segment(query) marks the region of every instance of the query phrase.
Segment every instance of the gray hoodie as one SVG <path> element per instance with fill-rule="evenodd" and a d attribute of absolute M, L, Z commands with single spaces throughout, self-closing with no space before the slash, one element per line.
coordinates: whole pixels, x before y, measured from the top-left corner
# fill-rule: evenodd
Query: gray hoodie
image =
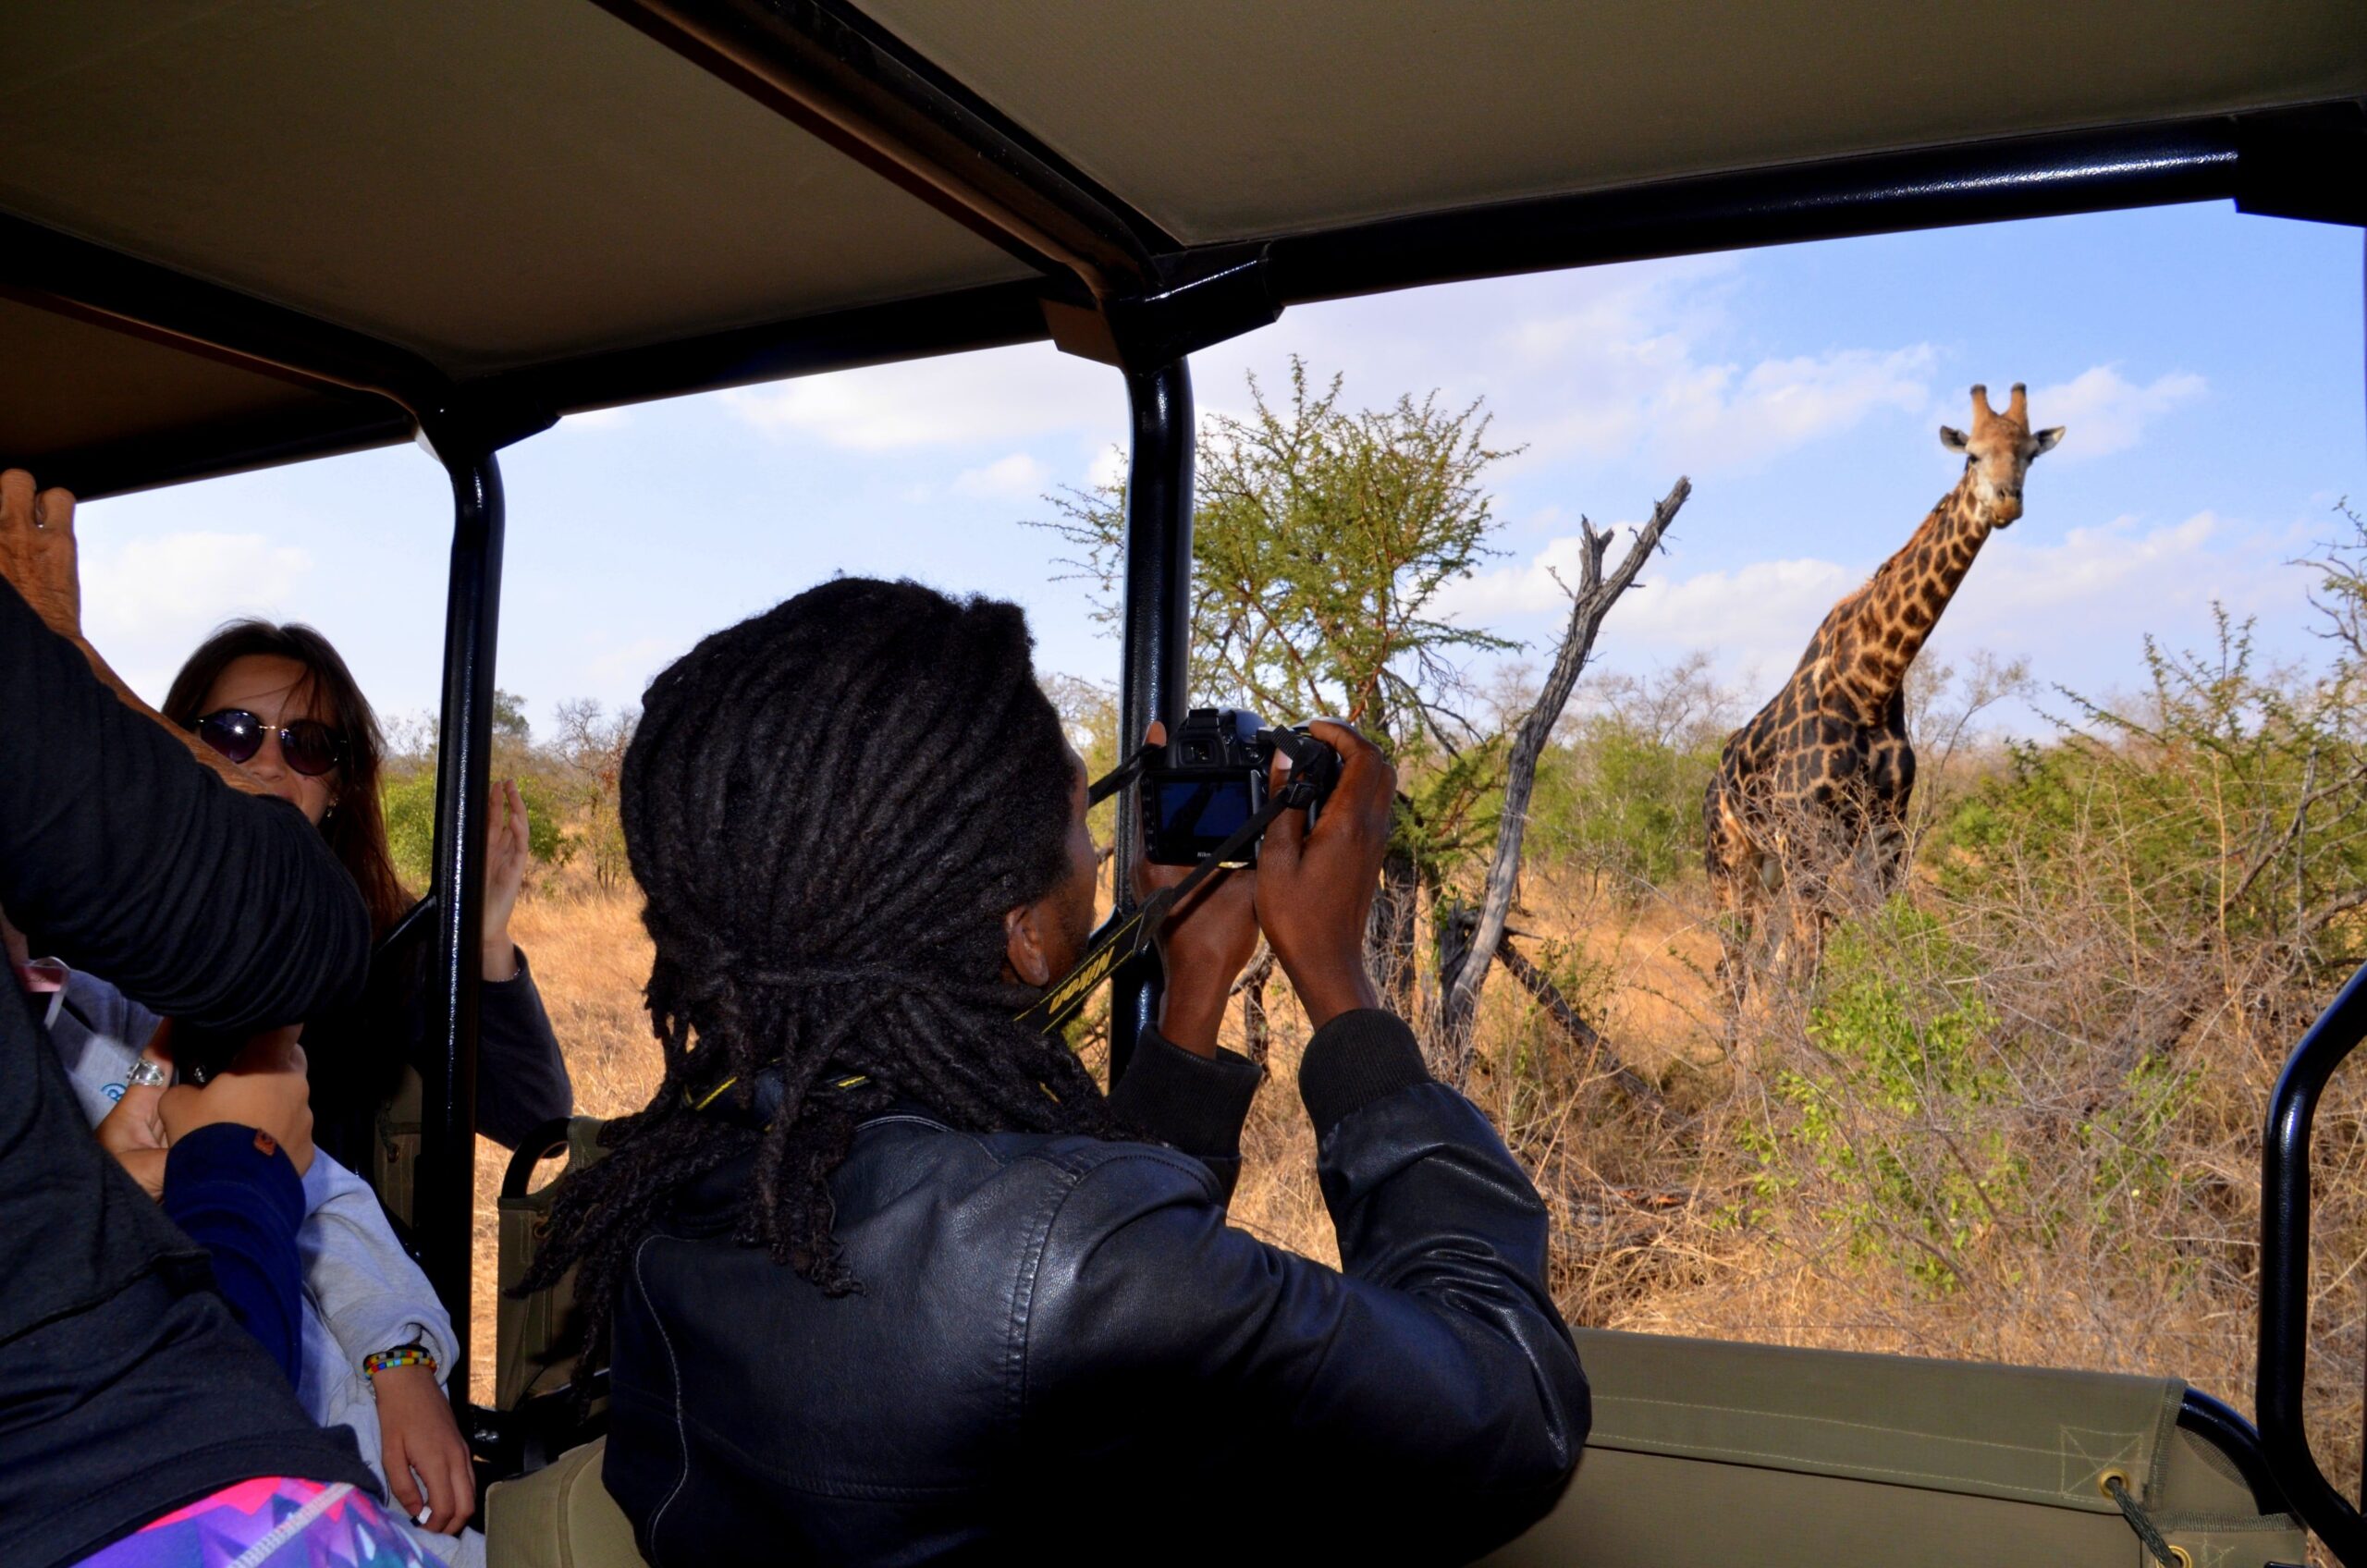
<path fill-rule="evenodd" d="M 302 1262 L 303 1314 L 299 1402 L 317 1423 L 351 1428 L 364 1462 L 385 1480 L 375 1403 L 361 1360 L 369 1354 L 417 1342 L 435 1355 L 439 1385 L 458 1358 L 452 1324 L 429 1282 L 398 1240 L 376 1196 L 365 1181 L 318 1151 L 303 1180 L 307 1212 L 295 1238 Z M 123 1096 L 129 1072 L 161 1020 L 104 981 L 75 972 L 52 998 L 48 1028 L 88 1120 L 95 1126 Z M 415 1537 L 444 1559 L 481 1560 L 482 1539 L 461 1541 L 422 1534 Z"/>

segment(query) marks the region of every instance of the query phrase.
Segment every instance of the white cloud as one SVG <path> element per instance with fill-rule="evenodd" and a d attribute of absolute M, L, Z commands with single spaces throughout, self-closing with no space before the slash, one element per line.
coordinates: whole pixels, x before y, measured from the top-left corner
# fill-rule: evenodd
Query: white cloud
<path fill-rule="evenodd" d="M 2208 612 L 2214 603 L 2270 628 L 2290 625 L 2303 615 L 2304 577 L 2289 568 L 2294 539 L 2204 512 L 2152 527 L 2130 516 L 2040 541 L 2010 530 L 1993 535 L 1941 621 L 1926 656 L 1948 660 L 1971 648 L 2031 658 L 2039 679 L 2101 692 L 2135 669 L 2143 637 L 2151 632 L 2174 645 L 2200 645 L 2210 637 Z M 1876 563 L 1787 557 L 1685 575 L 1650 567 L 1605 621 L 1600 655 L 1618 667 L 1707 649 L 1724 680 L 1740 680 L 1753 704 L 1772 692 L 1834 604 L 1866 581 Z M 1549 639 L 1557 633 L 1565 597 L 1555 578 L 1576 584 L 1581 543 L 1574 536 L 1555 539 L 1525 565 L 1508 566 L 1453 585 L 1441 597 L 1451 613 L 1468 623 Z M 1612 554 L 1623 551 L 1631 527 L 1622 524 Z"/>
<path fill-rule="evenodd" d="M 1060 353 L 1049 345 L 1030 345 L 806 377 L 724 394 L 726 406 L 762 430 L 814 435 L 836 447 L 870 451 L 1016 440 L 1059 432 L 1122 430 L 1127 416 L 1123 381 L 1112 369 Z"/>
<path fill-rule="evenodd" d="M 1501 445 L 1527 447 L 1522 464 L 1640 453 L 1694 472 L 1752 466 L 1889 411 L 1918 415 L 1931 405 L 1935 351 L 1928 345 L 1832 348 L 1821 352 L 1750 360 L 1711 350 L 1732 326 L 1727 305 L 1740 277 L 1731 260 L 1714 257 L 1422 292 L 1426 310 L 1412 313 L 1402 301 L 1361 301 L 1283 319 L 1286 325 L 1231 341 L 1194 358 L 1200 422 L 1249 412 L 1241 373 L 1255 370 L 1270 401 L 1287 398 L 1287 351 L 1302 351 L 1316 373 L 1345 372 L 1347 408 L 1389 399 L 1402 390 L 1438 387 L 1449 407 L 1482 396 L 1499 420 L 1491 435 Z M 1123 438 L 1126 414 L 1122 380 L 1108 368 L 1033 345 L 800 379 L 723 394 L 725 404 L 755 426 L 864 452 L 1030 442 L 1048 435 L 1082 435 L 1096 445 L 1092 482 L 1120 477 L 1107 444 Z M 1421 319 L 1429 329 L 1409 334 L 1405 321 Z"/>
<path fill-rule="evenodd" d="M 1869 414 L 1887 408 L 1912 415 L 1927 402 L 1934 353 L 1928 345 L 1895 350 L 1844 349 L 1819 355 L 1763 361 L 1735 380 L 1729 366 L 1698 381 L 1711 396 L 1678 411 L 1689 421 L 1686 442 L 1725 462 L 1752 461 L 1853 428 Z"/>
<path fill-rule="evenodd" d="M 1743 668 L 1778 657 L 1786 665 L 1796 657 L 1830 606 L 1864 579 L 1864 570 L 1814 557 L 1760 560 L 1730 571 L 1717 569 L 1678 578 L 1653 570 L 1665 562 L 1651 562 L 1605 622 L 1604 647 L 1669 653 L 1713 646 L 1727 668 Z M 1551 612 L 1557 619 L 1567 602 L 1564 589 L 1579 582 L 1582 540 L 1573 535 L 1555 539 L 1524 566 L 1507 566 L 1450 585 L 1440 596 L 1444 612 L 1466 623 L 1495 627 L 1515 617 Z M 1625 551 L 1635 525 L 1624 523 L 1615 528 L 1610 560 L 1614 564 Z"/>
<path fill-rule="evenodd" d="M 2115 364 L 2091 367 L 2069 382 L 2034 389 L 2029 397 L 2033 421 L 2042 427 L 2060 425 L 2067 430 L 2058 457 L 2086 459 L 2112 454 L 2137 446 L 2150 423 L 2173 410 L 2201 398 L 2208 388 L 2202 375 L 2185 372 L 2166 373 L 2141 387 L 2127 381 Z"/>
<path fill-rule="evenodd" d="M 126 680 L 141 692 L 161 692 L 190 650 L 215 626 L 241 616 L 282 617 L 313 564 L 309 551 L 272 543 L 261 534 L 191 531 L 136 538 L 113 546 L 94 546 L 86 533 L 80 558 L 85 619 L 92 639 Z"/>
<path fill-rule="evenodd" d="M 1914 414 L 1928 407 L 1936 352 L 1926 343 L 1894 349 L 1841 349 L 1746 364 L 1706 357 L 1702 348 L 1723 325 L 1723 280 L 1685 273 L 1636 273 L 1560 313 L 1523 319 L 1496 336 L 1495 346 L 1505 372 L 1487 388 L 1492 405 L 1505 410 L 1541 409 L 1548 412 L 1508 417 L 1498 434 L 1527 447 L 1529 461 L 1577 455 L 1602 458 L 1641 451 L 1692 471 L 1748 467 L 1845 431 L 1883 410 Z"/>
<path fill-rule="evenodd" d="M 1993 536 L 1939 631 L 1963 644 L 2083 653 L 2115 641 L 2131 654 L 2147 631 L 2179 643 L 2201 632 L 2209 606 L 2218 602 L 2238 618 L 2255 614 L 2285 623 L 2301 616 L 2307 578 L 2289 565 L 2291 542 L 2234 524 L 2206 509 L 2177 522 L 2149 527 L 2126 515 L 2102 526 L 2075 528 L 2054 543 L 2026 542 L 2013 531 Z"/>
<path fill-rule="evenodd" d="M 1128 473 L 1129 453 L 1122 447 L 1104 445 L 1098 449 L 1088 467 L 1085 484 L 1088 488 L 1097 489 L 1113 488 L 1122 484 Z"/>
<path fill-rule="evenodd" d="M 954 492 L 969 496 L 1031 499 L 1042 494 L 1051 474 L 1047 466 L 1026 452 L 1015 452 L 991 463 L 963 472 L 952 483 Z"/>
<path fill-rule="evenodd" d="M 1812 557 L 1756 561 L 1732 570 L 1710 570 L 1681 578 L 1643 579 L 1607 619 L 1605 636 L 1669 652 L 1713 645 L 1729 666 L 1749 666 L 1776 661 L 1787 668 L 1797 658 L 1833 604 L 1864 582 L 1865 570 Z"/>
<path fill-rule="evenodd" d="M 1625 339 L 1605 337 L 1586 346 L 1578 380 L 1556 396 L 1559 412 L 1512 427 L 1538 457 L 1613 456 L 1642 447 L 1662 461 L 1696 471 L 1748 467 L 1849 429 L 1883 409 L 1913 413 L 1927 406 L 1934 351 L 1925 344 L 1895 350 L 1850 349 L 1759 362 L 1747 370 L 1735 363 L 1700 363 L 1683 337 L 1667 334 Z"/>

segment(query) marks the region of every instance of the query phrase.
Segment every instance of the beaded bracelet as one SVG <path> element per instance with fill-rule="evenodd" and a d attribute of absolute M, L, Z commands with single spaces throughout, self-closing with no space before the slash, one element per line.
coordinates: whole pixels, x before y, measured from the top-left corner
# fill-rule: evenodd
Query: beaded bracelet
<path fill-rule="evenodd" d="M 374 1376 L 386 1369 L 423 1365 L 432 1375 L 436 1370 L 437 1364 L 433 1354 L 423 1346 L 412 1344 L 366 1355 L 362 1364 L 365 1375 Z"/>

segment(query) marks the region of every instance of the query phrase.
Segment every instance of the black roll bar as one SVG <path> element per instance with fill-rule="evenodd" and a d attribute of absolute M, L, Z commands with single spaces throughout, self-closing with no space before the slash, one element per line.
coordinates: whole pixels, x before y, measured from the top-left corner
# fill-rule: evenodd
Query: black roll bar
<path fill-rule="evenodd" d="M 420 417 L 448 404 L 452 383 L 435 367 L 410 351 L 296 311 L 73 237 L 12 214 L 0 212 L 0 290 L 32 304 L 305 386 L 374 394 Z"/>
<path fill-rule="evenodd" d="M 0 295 L 315 390 L 362 397 L 356 422 L 385 428 L 387 403 L 423 428 L 491 450 L 549 426 L 554 416 L 512 396 L 494 397 L 478 388 L 464 392 L 439 369 L 413 352 L 317 317 L 0 212 Z"/>
<path fill-rule="evenodd" d="M 990 240 L 1045 271 L 1069 271 L 1096 299 L 1139 292 L 1152 277 L 1152 249 L 1178 250 L 1176 242 L 853 10 L 828 0 L 595 0 L 602 7 Z"/>
<path fill-rule="evenodd" d="M 421 1155 L 415 1170 L 413 1224 L 421 1242 L 423 1268 L 453 1319 L 458 1362 L 448 1371 L 450 1397 L 469 1430 L 469 1346 L 474 1203 L 476 1074 L 489 761 L 505 519 L 499 467 L 491 449 L 463 447 L 436 453 L 451 479 L 455 513 L 448 590 L 431 892 L 435 924 L 430 1054 L 421 1065 L 424 1085 Z"/>
<path fill-rule="evenodd" d="M 1125 376 L 1132 423 L 1127 496 L 1127 527 L 1122 628 L 1122 679 L 1118 743 L 1121 754 L 1135 744 L 1154 719 L 1173 729 L 1183 717 L 1188 696 L 1196 417 L 1188 361 L 1179 359 L 1153 370 Z M 1126 1068 L 1140 1033 L 1155 1021 L 1160 983 L 1155 964 L 1122 968 L 1114 982 L 1110 1019 L 1110 1082 L 1113 1087 Z M 1121 910 L 1132 905 L 1131 880 L 1141 838 L 1136 794 L 1129 790 L 1118 796 L 1112 894 Z"/>
<path fill-rule="evenodd" d="M 1224 253 L 1257 252 L 1268 310 L 1364 292 L 1679 254 L 2047 215 L 2230 199 L 2244 212 L 2351 222 L 2367 220 L 2367 104 L 2341 103 L 1999 140 L 1674 180 L 1340 227 L 1253 244 L 1167 251 L 1154 229 L 1140 235 L 1154 276 L 1137 292 L 1154 298 L 1227 269 Z M 1066 267 L 1024 248 L 1051 277 L 796 317 L 655 345 L 547 361 L 464 385 L 454 396 L 486 408 L 564 412 L 927 354 L 1044 339 L 1056 334 L 1062 305 L 1087 298 Z M 308 409 L 162 444 L 143 438 L 62 455 L 87 496 L 382 444 L 408 432 L 367 399 L 341 423 L 326 409 Z M 168 280 L 216 300 L 230 292 L 141 262 L 144 282 L 109 289 L 106 269 L 35 264 L 83 243 L 10 217 L 0 227 L 0 292 L 135 331 L 165 323 Z M 1132 228 L 1141 219 L 961 92 L 958 83 L 930 91 L 953 101 L 993 138 L 933 172 L 937 180 L 1032 165 L 1088 197 L 1103 216 L 1078 221 Z M 873 26 L 826 8 L 867 59 L 896 64 L 871 90 L 944 79 Z M 269 332 L 309 380 L 345 386 L 301 350 L 312 342 L 371 340 L 251 299 L 288 329 Z M 693 57 L 786 115 L 783 96 L 702 46 Z M 245 334 L 220 327 L 166 337 L 197 351 Z M 662 1 L 600 0 L 639 27 Z M 1220 337 L 1204 328 L 1145 362 L 1153 365 Z M 233 361 L 267 369 L 271 354 L 247 352 Z M 682 0 L 702 9 L 726 0 Z"/>
<path fill-rule="evenodd" d="M 2237 1410 L 2213 1396 L 2189 1387 L 2183 1395 L 2176 1425 L 2211 1444 L 2233 1464 L 2251 1493 L 2256 1509 L 2263 1515 L 2292 1512 L 2257 1429 Z"/>
<path fill-rule="evenodd" d="M 2367 1035 L 2367 966 L 2361 967 L 2291 1053 L 2273 1092 L 2263 1135 L 2260 1309 L 2256 1402 L 2261 1440 L 2293 1508 L 2340 1561 L 2353 1568 L 2367 1564 L 2367 1518 L 2325 1476 L 2311 1449 L 2304 1423 L 2310 1301 L 2311 1135 L 2316 1106 L 2333 1072 Z"/>
<path fill-rule="evenodd" d="M 628 349 L 605 350 L 540 364 L 497 378 L 528 404 L 570 412 L 894 361 L 1041 341 L 1046 335 L 1040 278 L 990 285 Z"/>
<path fill-rule="evenodd" d="M 1269 241 L 1275 296 L 1286 305 L 1417 286 L 1674 255 L 2231 198 L 2246 213 L 2367 223 L 2367 104 L 2344 101 L 2295 108 L 1995 140 L 1904 152 L 1853 156 L 1356 224 Z"/>

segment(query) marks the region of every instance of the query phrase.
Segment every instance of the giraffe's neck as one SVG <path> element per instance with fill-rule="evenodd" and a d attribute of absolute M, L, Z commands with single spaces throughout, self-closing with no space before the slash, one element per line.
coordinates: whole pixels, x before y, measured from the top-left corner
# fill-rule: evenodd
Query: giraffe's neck
<path fill-rule="evenodd" d="M 1971 566 L 1992 526 L 1977 502 L 1970 466 L 1956 487 L 1937 504 L 1904 546 L 1879 568 L 1861 599 L 1851 642 L 1856 657 L 1846 674 L 1850 686 L 1870 713 L 1881 713 L 1902 688 L 1907 672 Z"/>

